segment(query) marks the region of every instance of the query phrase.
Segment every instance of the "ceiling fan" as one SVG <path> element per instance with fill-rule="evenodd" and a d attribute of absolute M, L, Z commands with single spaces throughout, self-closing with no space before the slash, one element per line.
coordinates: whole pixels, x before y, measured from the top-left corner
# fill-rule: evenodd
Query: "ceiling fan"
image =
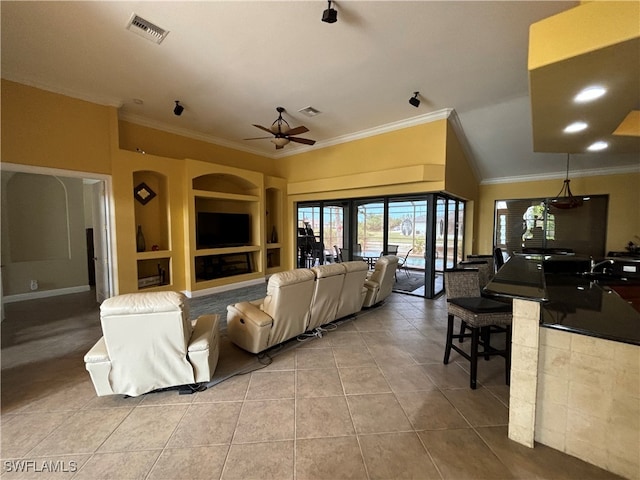
<path fill-rule="evenodd" d="M 274 137 L 263 137 L 247 138 L 243 140 L 267 139 L 271 138 L 271 142 L 275 144 L 277 149 L 281 149 L 291 141 L 294 142 L 309 145 L 315 145 L 315 140 L 297 137 L 293 135 L 298 135 L 310 131 L 305 126 L 301 126 L 293 128 L 282 118 L 282 113 L 286 110 L 282 107 L 277 107 L 276 109 L 280 115 L 278 117 L 273 123 L 270 128 L 255 124 L 253 126 L 270 133 Z"/>

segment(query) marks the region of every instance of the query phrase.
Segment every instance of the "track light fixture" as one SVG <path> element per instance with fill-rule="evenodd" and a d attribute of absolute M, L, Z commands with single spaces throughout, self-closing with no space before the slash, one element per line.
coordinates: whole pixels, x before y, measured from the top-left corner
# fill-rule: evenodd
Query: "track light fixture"
<path fill-rule="evenodd" d="M 419 93 L 420 92 L 414 92 L 414 96 L 409 99 L 409 103 L 413 106 L 417 108 L 420 104 L 420 100 L 417 98 Z"/>
<path fill-rule="evenodd" d="M 184 109 L 185 108 L 181 105 L 180 105 L 179 101 L 176 100 L 175 102 L 176 106 L 174 108 L 173 112 L 176 116 L 180 116 L 182 113 Z"/>
<path fill-rule="evenodd" d="M 322 20 L 323 22 L 330 23 L 335 23 L 337 20 L 337 12 L 336 10 L 331 8 L 331 0 L 328 0 L 328 7 L 327 9 L 323 11 Z"/>

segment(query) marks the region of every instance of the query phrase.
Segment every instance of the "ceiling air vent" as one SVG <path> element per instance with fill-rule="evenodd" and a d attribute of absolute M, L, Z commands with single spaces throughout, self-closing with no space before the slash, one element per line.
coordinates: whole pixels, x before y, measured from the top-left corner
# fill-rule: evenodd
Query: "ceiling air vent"
<path fill-rule="evenodd" d="M 169 32 L 133 13 L 126 28 L 131 31 L 155 43 L 159 44 L 162 42 Z"/>

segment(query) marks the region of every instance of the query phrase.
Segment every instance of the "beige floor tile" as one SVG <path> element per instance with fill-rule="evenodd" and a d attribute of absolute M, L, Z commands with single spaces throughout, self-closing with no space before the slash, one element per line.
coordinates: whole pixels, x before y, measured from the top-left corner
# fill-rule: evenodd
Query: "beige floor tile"
<path fill-rule="evenodd" d="M 381 365 L 381 370 L 394 393 L 427 390 L 431 390 L 436 388 L 432 381 L 427 376 L 421 366 L 417 365 L 412 365 L 400 366 L 393 364 L 389 366 Z"/>
<path fill-rule="evenodd" d="M 251 400 L 275 399 L 284 398 L 293 398 L 295 394 L 295 371 L 260 371 L 251 372 L 248 390 L 246 395 L 246 399 Z"/>
<path fill-rule="evenodd" d="M 475 390 L 467 388 L 465 389 L 457 389 L 445 390 L 443 393 L 456 408 L 466 419 L 472 426 L 487 426 L 508 425 L 508 411 L 507 407 L 488 391 L 482 387 Z"/>
<path fill-rule="evenodd" d="M 426 447 L 444 480 L 474 479 L 483 480 L 508 479 L 515 478 L 498 458 L 476 433 L 473 429 L 451 429 L 447 430 L 434 430 L 417 432 Z"/>
<path fill-rule="evenodd" d="M 260 480 L 285 480 L 294 478 L 294 441 L 283 441 L 279 442 L 259 443 L 237 445 L 231 445 L 222 476 L 222 480 L 249 480 L 253 479 Z"/>
<path fill-rule="evenodd" d="M 347 396 L 347 400 L 357 434 L 409 431 L 413 429 L 402 408 L 393 394 L 373 394 L 369 395 L 353 395 Z"/>
<path fill-rule="evenodd" d="M 487 385 L 485 388 L 493 394 L 497 398 L 508 408 L 510 399 L 510 387 L 507 385 Z"/>
<path fill-rule="evenodd" d="M 37 386 L 38 391 L 36 396 L 24 402 L 23 406 L 19 411 L 23 413 L 29 413 L 43 411 L 74 411 L 81 408 L 95 398 L 96 394 L 91 382 L 85 380 L 76 384 L 66 385 L 64 389 L 52 382 L 39 382 Z"/>
<path fill-rule="evenodd" d="M 296 409 L 296 438 L 333 437 L 347 435 L 356 435 L 345 396 L 341 397 L 333 397 L 301 398 L 297 400 Z"/>
<path fill-rule="evenodd" d="M 298 370 L 296 374 L 296 394 L 297 398 L 314 397 L 323 397 L 339 395 L 340 396 L 344 395 L 343 387 L 337 368 L 328 368 L 326 369 L 302 370 Z"/>
<path fill-rule="evenodd" d="M 476 429 L 478 433 L 498 457 L 517 478 L 534 478 L 560 480 L 601 480 L 616 479 L 620 477 L 572 456 L 566 455 L 559 451 L 537 443 L 532 450 L 509 439 L 506 425 L 505 427 L 481 427 Z"/>
<path fill-rule="evenodd" d="M 336 347 L 362 347 L 361 348 L 366 346 L 359 332 L 355 331 L 345 331 L 339 330 L 334 332 L 330 332 L 327 336 L 328 341 L 331 347 Z"/>
<path fill-rule="evenodd" d="M 296 369 L 332 368 L 336 367 L 334 356 L 331 348 L 324 348 L 322 349 L 297 349 L 296 354 Z"/>
<path fill-rule="evenodd" d="M 296 362 L 296 349 L 292 349 L 285 352 L 279 353 L 271 358 L 271 363 L 266 366 L 262 369 L 263 371 L 286 370 L 294 370 Z M 302 345 L 297 348 L 305 348 Z"/>
<path fill-rule="evenodd" d="M 141 396 L 141 405 L 148 406 L 172 405 L 179 404 L 190 404 L 194 401 L 196 394 L 180 395 L 177 390 L 168 390 L 166 391 L 152 392 Z"/>
<path fill-rule="evenodd" d="M 201 480 L 207 480 L 220 478 L 226 457 L 229 449 L 229 445 L 215 445 L 211 446 L 190 448 L 167 448 L 162 452 L 147 478 L 149 480 L 171 480 L 178 479 Z"/>
<path fill-rule="evenodd" d="M 300 440 L 296 441 L 296 456 L 295 471 L 297 480 L 316 480 L 366 479 L 367 475 L 359 445 L 355 436 L 348 437 L 322 438 Z"/>
<path fill-rule="evenodd" d="M 338 367 L 376 367 L 377 365 L 374 359 L 366 346 L 362 347 L 334 347 L 333 350 L 336 363 Z"/>
<path fill-rule="evenodd" d="M 213 403 L 192 404 L 189 408 L 173 433 L 168 443 L 169 448 L 178 448 L 222 444 L 230 444 L 234 433 L 242 406 L 241 402 L 219 402 Z"/>
<path fill-rule="evenodd" d="M 52 456 L 28 458 L 9 460 L 3 458 L 3 462 L 0 478 L 20 480 L 69 479 L 73 478 L 76 474 L 91 457 L 91 454 L 75 454 L 77 455 Z"/>
<path fill-rule="evenodd" d="M 24 456 L 28 452 L 60 425 L 68 418 L 69 414 L 66 412 L 39 412 L 30 414 L 26 413 L 11 415 L 3 415 L 1 425 L 1 452 L 2 458 L 12 458 Z"/>
<path fill-rule="evenodd" d="M 435 385 L 442 389 L 459 388 L 469 388 L 470 381 L 469 374 L 458 365 L 458 364 L 450 362 L 447 366 L 441 363 L 431 363 L 422 365 L 423 370 Z"/>
<path fill-rule="evenodd" d="M 119 409 L 87 410 L 80 411 L 69 418 L 46 438 L 29 452 L 29 455 L 37 456 L 85 453 L 93 453 L 128 415 L 130 410 L 118 408 Z"/>
<path fill-rule="evenodd" d="M 428 479 L 441 480 L 438 472 L 416 433 L 409 433 L 399 433 L 368 435 L 360 435 L 359 439 L 369 479 L 373 480 L 378 479 Z"/>
<path fill-rule="evenodd" d="M 370 352 L 378 364 L 381 365 L 391 366 L 393 365 L 397 366 L 416 365 L 416 363 L 409 353 L 406 352 L 402 346 L 391 344 L 383 346 L 374 345 L 369 347 Z M 395 343 L 401 344 L 400 340 L 395 340 Z"/>
<path fill-rule="evenodd" d="M 145 396 L 131 397 L 120 395 L 109 395 L 100 397 L 94 396 L 88 403 L 84 405 L 83 409 L 93 409 L 116 408 L 125 408 L 132 409 L 141 403 L 144 397 Z"/>
<path fill-rule="evenodd" d="M 306 339 L 299 343 L 296 348 L 299 349 L 309 349 L 330 348 L 331 345 L 327 336 L 323 335 L 322 337 L 314 336 L 302 337 Z"/>
<path fill-rule="evenodd" d="M 389 330 L 389 328 L 385 318 L 381 318 L 378 316 L 371 315 L 366 317 L 360 318 L 355 323 L 356 330 L 359 332 L 364 332 L 385 331 Z"/>
<path fill-rule="evenodd" d="M 228 401 L 241 401 L 245 399 L 249 383 L 251 377 L 249 374 L 233 376 L 232 377 L 220 383 L 213 386 L 202 392 L 198 392 L 195 396 L 193 403 L 219 402 Z"/>
<path fill-rule="evenodd" d="M 241 443 L 278 441 L 283 440 L 290 440 L 294 438 L 295 409 L 293 400 L 283 399 L 285 400 L 245 401 L 242 408 L 235 433 L 232 443 L 236 444 Z"/>
<path fill-rule="evenodd" d="M 143 451 L 108 453 L 99 453 L 94 455 L 80 470 L 74 478 L 74 480 L 99 480 L 103 479 L 107 480 L 116 479 L 145 479 L 162 450 L 145 450 Z"/>
<path fill-rule="evenodd" d="M 344 388 L 345 394 L 357 394 L 380 393 L 391 392 L 390 386 L 379 368 L 375 367 L 351 367 L 349 368 L 340 368 L 339 371 Z"/>
<path fill-rule="evenodd" d="M 396 397 L 404 410 L 415 430 L 423 430 L 457 428 L 466 428 L 470 426 L 469 424 L 452 405 L 450 401 L 438 390 L 427 391 L 396 393 Z"/>
<path fill-rule="evenodd" d="M 167 405 L 163 406 L 136 407 L 103 444 L 98 451 L 102 453 L 109 452 L 154 449 L 163 448 L 187 410 L 188 405 Z"/>

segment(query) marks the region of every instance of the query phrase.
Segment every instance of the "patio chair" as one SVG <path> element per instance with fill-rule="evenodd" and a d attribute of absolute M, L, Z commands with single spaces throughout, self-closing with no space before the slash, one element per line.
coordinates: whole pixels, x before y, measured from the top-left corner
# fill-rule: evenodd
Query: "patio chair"
<path fill-rule="evenodd" d="M 396 272 L 396 282 L 397 280 L 397 270 L 403 270 L 407 277 L 410 277 L 410 273 L 408 269 L 407 262 L 408 257 L 411 252 L 412 252 L 413 248 L 412 248 L 407 251 L 407 252 L 404 257 L 399 259 L 398 264 L 398 266 Z"/>

